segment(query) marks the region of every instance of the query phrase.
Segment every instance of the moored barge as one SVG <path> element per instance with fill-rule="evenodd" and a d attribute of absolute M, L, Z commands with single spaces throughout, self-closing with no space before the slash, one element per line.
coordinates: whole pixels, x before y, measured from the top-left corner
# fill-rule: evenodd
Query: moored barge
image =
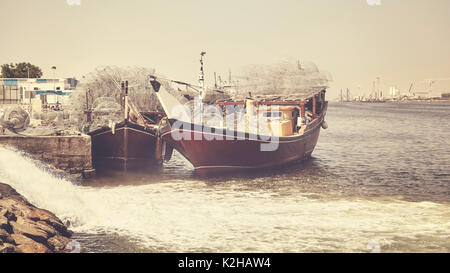
<path fill-rule="evenodd" d="M 128 96 L 128 84 L 122 83 L 122 110 L 123 120 L 116 123 L 111 123 L 88 133 L 91 136 L 93 164 L 96 169 L 101 171 L 107 169 L 123 171 L 149 169 L 162 164 L 164 144 L 158 136 L 157 124 L 165 114 L 158 112 L 139 112 Z"/>

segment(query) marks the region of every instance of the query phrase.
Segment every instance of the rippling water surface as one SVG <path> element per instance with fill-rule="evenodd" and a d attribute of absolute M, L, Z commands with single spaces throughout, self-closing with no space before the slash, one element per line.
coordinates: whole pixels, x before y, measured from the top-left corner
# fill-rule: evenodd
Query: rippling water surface
<path fill-rule="evenodd" d="M 74 239 L 81 243 L 82 250 L 90 252 L 330 252 L 366 252 L 379 246 L 382 252 L 450 252 L 450 104 L 348 104 L 330 103 L 327 118 L 329 128 L 322 131 L 312 158 L 305 162 L 293 164 L 280 169 L 216 178 L 202 179 L 195 176 L 192 168 L 178 153 L 163 169 L 152 173 L 110 173 L 89 182 L 88 186 L 77 186 L 63 179 L 55 178 L 18 153 L 0 148 L 0 180 L 10 184 L 37 206 L 51 210 L 61 218 L 71 223 L 71 229 L 75 231 Z"/>

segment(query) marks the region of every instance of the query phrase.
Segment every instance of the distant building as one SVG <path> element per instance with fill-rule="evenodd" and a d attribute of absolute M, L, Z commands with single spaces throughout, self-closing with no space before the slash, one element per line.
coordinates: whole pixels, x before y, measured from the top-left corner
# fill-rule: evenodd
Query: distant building
<path fill-rule="evenodd" d="M 450 93 L 442 93 L 441 95 L 442 99 L 449 100 L 450 100 Z"/>
<path fill-rule="evenodd" d="M 389 93 L 391 97 L 392 98 L 396 98 L 400 96 L 400 91 L 397 87 L 393 86 L 389 88 Z"/>
<path fill-rule="evenodd" d="M 59 103 L 77 87 L 78 81 L 73 78 L 60 79 L 20 78 L 0 78 L 0 104 L 25 104 L 42 105 L 55 104 Z"/>

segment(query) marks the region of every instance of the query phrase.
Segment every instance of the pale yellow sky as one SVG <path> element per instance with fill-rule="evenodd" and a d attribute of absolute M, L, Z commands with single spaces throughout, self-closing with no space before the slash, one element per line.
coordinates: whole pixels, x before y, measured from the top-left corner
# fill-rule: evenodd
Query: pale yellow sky
<path fill-rule="evenodd" d="M 366 0 L 229 0 L 225 1 L 203 0 L 81 0 L 81 5 L 68 6 L 67 0 L 0 0 L 0 18 L 1 32 L 0 63 L 28 61 L 41 67 L 45 77 L 52 77 L 51 66 L 57 66 L 56 77 L 81 76 L 102 65 L 155 67 L 158 72 L 172 78 L 196 83 L 199 67 L 199 52 L 206 51 L 206 77 L 212 83 L 214 71 L 226 76 L 229 67 L 233 72 L 248 64 L 271 63 L 280 59 L 291 58 L 315 62 L 320 68 L 330 72 L 334 80 L 330 89 L 331 97 L 336 97 L 340 89 L 348 87 L 354 94 L 361 86 L 361 93 L 368 94 L 373 81 L 377 76 L 381 77 L 381 85 L 387 92 L 387 87 L 395 85 L 405 92 L 412 81 L 433 78 L 450 78 L 450 0 L 381 0 L 381 6 L 369 6 Z"/>

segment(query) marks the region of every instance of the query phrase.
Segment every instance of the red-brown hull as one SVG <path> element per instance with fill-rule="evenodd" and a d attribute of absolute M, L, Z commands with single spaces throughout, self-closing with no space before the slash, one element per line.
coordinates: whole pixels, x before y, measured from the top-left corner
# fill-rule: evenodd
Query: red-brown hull
<path fill-rule="evenodd" d="M 325 116 L 326 106 L 321 115 L 310 124 L 302 136 L 280 137 L 278 143 L 278 148 L 273 151 L 261 151 L 261 144 L 266 143 L 262 140 L 252 139 L 248 134 L 244 137 L 240 138 L 236 136 L 231 140 L 219 140 L 215 139 L 211 140 L 206 140 L 212 135 L 201 130 L 192 130 L 178 129 L 178 132 L 182 133 L 190 137 L 190 140 L 182 139 L 177 141 L 172 137 L 171 130 L 162 134 L 162 138 L 182 154 L 193 164 L 195 171 L 198 175 L 212 175 L 252 169 L 261 169 L 274 167 L 301 160 L 310 156 L 314 149 L 318 140 L 321 126 Z"/>
<path fill-rule="evenodd" d="M 91 134 L 93 163 L 96 169 L 109 169 L 125 171 L 150 168 L 161 164 L 161 160 L 157 153 L 157 138 L 155 132 L 142 126 L 124 121 L 116 125 L 114 131 L 110 128 L 104 128 L 88 133 Z"/>

